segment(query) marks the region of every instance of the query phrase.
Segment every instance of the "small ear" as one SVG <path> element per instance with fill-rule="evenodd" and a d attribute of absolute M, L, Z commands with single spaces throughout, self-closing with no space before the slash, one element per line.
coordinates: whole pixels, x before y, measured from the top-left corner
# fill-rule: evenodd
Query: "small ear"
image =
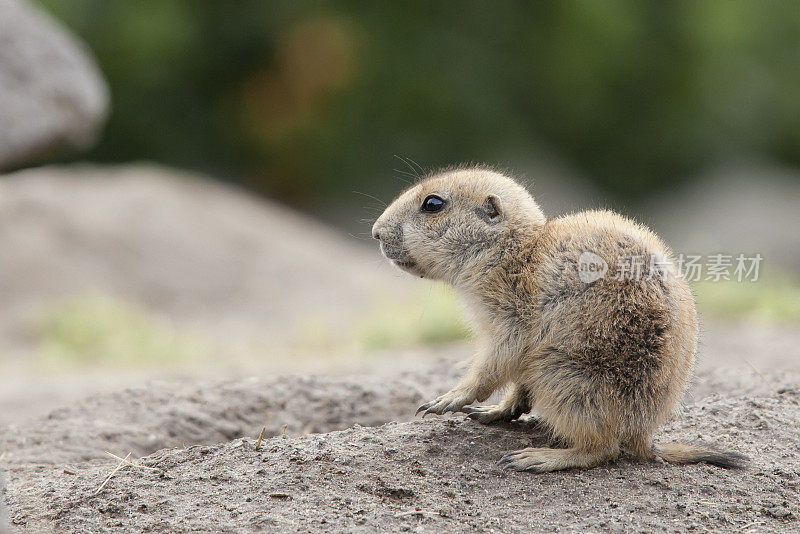
<path fill-rule="evenodd" d="M 485 200 L 484 205 L 484 209 L 487 215 L 490 220 L 498 220 L 502 217 L 503 213 L 500 200 L 497 196 L 493 195 L 489 195 Z"/>

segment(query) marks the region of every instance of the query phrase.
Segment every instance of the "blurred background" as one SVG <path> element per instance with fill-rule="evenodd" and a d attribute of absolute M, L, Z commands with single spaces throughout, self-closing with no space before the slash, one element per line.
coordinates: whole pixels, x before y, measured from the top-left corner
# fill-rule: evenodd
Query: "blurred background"
<path fill-rule="evenodd" d="M 134 384 L 151 376 L 356 369 L 366 360 L 403 362 L 445 349 L 470 355 L 458 305 L 449 289 L 408 278 L 388 268 L 369 238 L 370 222 L 399 191 L 430 169 L 461 162 L 485 162 L 513 172 L 527 182 L 548 216 L 590 207 L 610 207 L 650 225 L 680 253 L 764 256 L 757 282 L 700 281 L 694 285 L 703 319 L 706 366 L 726 362 L 758 381 L 770 370 L 798 367 L 800 305 L 800 3 L 742 1 L 718 2 L 335 2 L 99 0 L 1 0 L 0 5 L 0 217 L 0 423 L 89 392 Z"/>

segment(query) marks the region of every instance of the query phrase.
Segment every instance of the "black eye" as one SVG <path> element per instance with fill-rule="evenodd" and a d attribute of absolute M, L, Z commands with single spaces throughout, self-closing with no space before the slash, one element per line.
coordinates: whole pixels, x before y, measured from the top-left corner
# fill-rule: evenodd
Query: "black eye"
<path fill-rule="evenodd" d="M 421 210 L 427 212 L 437 212 L 441 210 L 445 205 L 445 201 L 441 198 L 435 195 L 431 195 L 426 197 L 422 205 Z"/>

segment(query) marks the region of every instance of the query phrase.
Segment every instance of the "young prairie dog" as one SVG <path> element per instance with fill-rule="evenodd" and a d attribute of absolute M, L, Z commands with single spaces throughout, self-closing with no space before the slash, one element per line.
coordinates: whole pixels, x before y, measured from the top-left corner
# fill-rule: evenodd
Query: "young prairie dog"
<path fill-rule="evenodd" d="M 616 458 L 623 449 L 644 460 L 659 457 L 674 464 L 704 462 L 725 467 L 741 467 L 746 459 L 742 455 L 677 443 L 654 445 L 651 437 L 681 399 L 694 365 L 698 331 L 694 300 L 687 283 L 671 265 L 671 251 L 648 229 L 611 211 L 587 211 L 548 220 L 527 190 L 514 180 L 486 167 L 448 169 L 427 177 L 401 194 L 375 222 L 372 232 L 386 258 L 407 273 L 452 284 L 464 299 L 478 337 L 479 350 L 465 378 L 452 390 L 419 408 L 426 413 L 464 412 L 479 422 L 510 421 L 532 411 L 567 448 L 526 448 L 505 454 L 500 461 L 508 468 L 540 472 L 590 467 Z M 469 406 L 486 400 L 495 390 L 505 387 L 505 398 L 496 406 Z"/>

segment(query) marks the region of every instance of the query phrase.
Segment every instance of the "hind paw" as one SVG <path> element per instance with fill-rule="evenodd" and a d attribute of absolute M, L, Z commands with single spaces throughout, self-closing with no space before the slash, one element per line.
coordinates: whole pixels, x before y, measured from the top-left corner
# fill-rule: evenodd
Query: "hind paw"
<path fill-rule="evenodd" d="M 542 448 L 525 448 L 505 454 L 497 463 L 506 468 L 521 471 L 530 471 L 541 473 L 567 469 L 591 467 L 615 457 L 619 451 L 612 447 L 608 447 L 590 452 L 573 448 L 564 449 Z"/>

